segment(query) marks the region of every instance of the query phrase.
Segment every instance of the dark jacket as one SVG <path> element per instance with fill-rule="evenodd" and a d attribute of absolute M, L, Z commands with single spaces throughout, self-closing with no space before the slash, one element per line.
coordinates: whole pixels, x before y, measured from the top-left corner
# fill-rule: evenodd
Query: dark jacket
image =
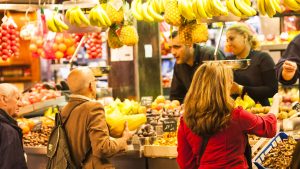
<path fill-rule="evenodd" d="M 299 77 L 300 73 L 300 35 L 298 35 L 290 42 L 286 50 L 279 61 L 278 62 L 275 67 L 278 80 L 280 82 L 285 85 L 291 85 L 295 83 Z M 291 80 L 287 81 L 284 80 L 281 75 L 282 73 L 282 66 L 285 61 L 286 60 L 293 61 L 297 63 L 298 69 L 294 76 Z M 299 90 L 300 88 L 300 82 L 299 84 Z"/>
<path fill-rule="evenodd" d="M 272 98 L 274 94 L 278 92 L 278 82 L 276 77 L 276 73 L 274 69 L 275 64 L 273 60 L 269 54 L 265 52 L 258 51 L 252 50 L 248 55 L 247 59 L 251 59 L 250 65 L 247 69 L 241 70 L 234 70 L 234 81 L 243 86 L 244 85 L 243 94 L 247 93 L 255 102 L 258 102 L 264 106 L 269 106 L 270 104 L 267 98 Z M 236 56 L 230 56 L 226 59 L 236 59 Z"/>
<path fill-rule="evenodd" d="M 18 126 L 16 121 L 7 114 L 4 110 L 0 109 L 0 169 L 27 169 L 26 161 L 25 160 L 23 147 L 22 138 L 22 131 Z"/>
<path fill-rule="evenodd" d="M 195 57 L 193 66 L 189 66 L 188 64 L 175 64 L 174 69 L 170 92 L 170 100 L 179 100 L 182 104 L 184 99 L 184 98 L 189 88 L 194 74 L 197 69 L 202 63 L 202 61 L 207 60 L 214 60 L 214 52 L 215 48 L 206 46 L 202 46 L 194 44 L 194 55 Z M 218 51 L 218 60 L 222 60 L 226 58 L 222 51 Z"/>

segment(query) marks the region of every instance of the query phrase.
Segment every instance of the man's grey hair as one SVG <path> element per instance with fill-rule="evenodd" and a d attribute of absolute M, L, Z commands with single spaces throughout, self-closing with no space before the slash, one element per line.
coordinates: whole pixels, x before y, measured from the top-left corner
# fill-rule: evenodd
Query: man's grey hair
<path fill-rule="evenodd" d="M 8 98 L 10 98 L 14 96 L 18 93 L 18 88 L 14 85 L 7 83 L 1 83 L 0 86 L 0 95 L 4 96 Z"/>

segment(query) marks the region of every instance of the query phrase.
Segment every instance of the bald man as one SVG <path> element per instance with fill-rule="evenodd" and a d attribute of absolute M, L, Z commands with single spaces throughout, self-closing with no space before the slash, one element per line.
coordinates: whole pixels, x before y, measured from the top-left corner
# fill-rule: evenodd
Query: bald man
<path fill-rule="evenodd" d="M 25 160 L 22 139 L 22 130 L 18 126 L 17 122 L 13 118 L 18 111 L 19 107 L 18 100 L 19 102 L 20 95 L 17 88 L 13 85 L 5 83 L 1 83 L 0 86 L 0 169 L 27 169 L 26 161 Z"/>
<path fill-rule="evenodd" d="M 127 146 L 127 140 L 133 136 L 129 131 L 126 124 L 122 137 L 114 140 L 110 139 L 108 126 L 105 119 L 105 113 L 103 107 L 100 103 L 95 101 L 96 93 L 96 80 L 92 72 L 89 68 L 78 68 L 71 71 L 67 79 L 67 83 L 71 92 L 68 103 L 61 111 L 63 122 L 69 116 L 65 126 L 66 131 L 70 146 L 72 157 L 78 168 L 91 169 L 114 168 L 107 158 L 113 155 L 125 150 Z"/>

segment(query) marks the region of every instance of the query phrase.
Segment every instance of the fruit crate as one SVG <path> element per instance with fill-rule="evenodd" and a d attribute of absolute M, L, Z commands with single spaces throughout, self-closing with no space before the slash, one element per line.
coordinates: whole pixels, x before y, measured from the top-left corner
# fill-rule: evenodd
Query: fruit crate
<path fill-rule="evenodd" d="M 287 139 L 288 137 L 287 133 L 281 132 L 277 134 L 274 138 L 270 140 L 264 148 L 252 159 L 253 163 L 257 166 L 258 169 L 267 169 L 262 165 L 262 161 L 263 162 L 266 155 L 267 154 L 268 154 L 271 149 L 277 146 L 278 143 L 282 142 L 283 139 Z"/>
<path fill-rule="evenodd" d="M 166 146 L 150 145 L 144 145 L 144 156 L 146 157 L 159 158 L 157 157 L 168 158 L 176 158 L 178 154 L 177 153 L 177 146 Z"/>

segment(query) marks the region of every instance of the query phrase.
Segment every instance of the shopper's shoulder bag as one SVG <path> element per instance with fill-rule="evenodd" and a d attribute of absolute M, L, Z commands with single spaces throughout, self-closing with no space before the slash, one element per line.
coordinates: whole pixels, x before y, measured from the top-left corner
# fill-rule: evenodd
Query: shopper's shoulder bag
<path fill-rule="evenodd" d="M 70 146 L 68 140 L 64 126 L 70 116 L 70 115 L 75 108 L 85 102 L 81 102 L 73 107 L 70 112 L 65 121 L 63 123 L 60 113 L 56 113 L 55 120 L 55 126 L 52 131 L 50 135 L 49 140 L 47 147 L 47 154 L 48 160 L 47 169 L 75 169 L 77 168 L 71 156 L 70 150 Z M 82 164 L 85 162 L 86 158 L 89 153 L 90 149 L 89 149 L 81 163 Z"/>

